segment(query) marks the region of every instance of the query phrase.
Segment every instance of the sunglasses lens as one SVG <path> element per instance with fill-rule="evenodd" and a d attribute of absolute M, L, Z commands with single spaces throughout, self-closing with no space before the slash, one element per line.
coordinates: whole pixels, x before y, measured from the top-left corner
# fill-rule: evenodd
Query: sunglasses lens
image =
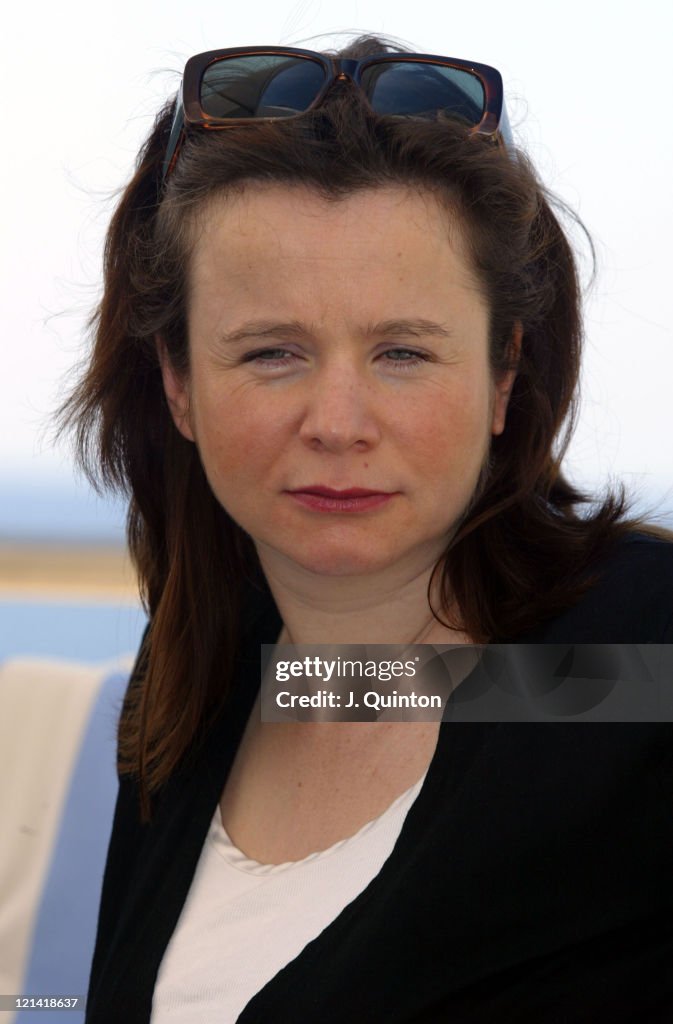
<path fill-rule="evenodd" d="M 481 121 L 485 108 L 485 92 L 481 80 L 470 72 L 438 64 L 389 61 L 369 66 L 362 73 L 361 84 L 374 111 L 380 114 L 398 114 L 414 115 L 433 114 L 439 111 L 462 118 L 471 125 L 476 125 Z"/>
<path fill-rule="evenodd" d="M 215 118 L 289 117 L 305 111 L 317 96 L 326 81 L 327 72 L 319 62 L 307 57 L 272 54 L 251 54 L 223 58 L 209 65 L 202 77 L 200 93 L 201 107 L 206 115 Z"/>

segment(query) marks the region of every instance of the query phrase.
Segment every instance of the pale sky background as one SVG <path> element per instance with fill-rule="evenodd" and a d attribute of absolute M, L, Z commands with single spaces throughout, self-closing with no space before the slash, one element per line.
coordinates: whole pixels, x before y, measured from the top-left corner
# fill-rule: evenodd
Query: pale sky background
<path fill-rule="evenodd" d="M 598 247 L 598 275 L 587 304 L 587 342 L 582 417 L 569 458 L 573 477 L 598 487 L 611 475 L 637 485 L 648 502 L 673 511 L 673 290 L 671 250 L 673 235 L 670 44 L 673 33 L 673 6 L 663 0 L 624 2 L 485 0 L 473 5 L 401 0 L 264 2 L 240 6 L 206 0 L 188 5 L 167 0 L 121 0 L 105 6 L 74 0 L 13 5 L 4 18 L 2 43 L 2 276 L 3 372 L 0 376 L 0 505 L 27 486 L 49 508 L 49 494 L 72 486 L 69 453 L 49 448 L 47 420 L 82 349 L 85 320 L 98 295 L 102 237 L 113 206 L 112 194 L 128 179 L 136 153 L 161 102 L 176 90 L 185 60 L 194 53 L 222 46 L 261 44 L 330 45 L 337 30 L 383 31 L 419 50 L 490 63 L 501 70 L 516 138 L 531 154 L 546 183 L 579 211 Z M 333 38 L 310 41 L 320 33 Z"/>

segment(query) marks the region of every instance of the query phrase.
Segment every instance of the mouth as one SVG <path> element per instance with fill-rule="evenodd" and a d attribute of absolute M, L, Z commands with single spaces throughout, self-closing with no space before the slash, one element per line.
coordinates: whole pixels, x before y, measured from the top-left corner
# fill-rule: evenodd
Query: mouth
<path fill-rule="evenodd" d="M 301 493 L 310 494 L 339 499 L 366 497 L 390 493 L 386 492 L 360 488 L 352 488 L 341 490 L 331 488 L 320 485 L 310 485 L 310 486 L 298 488 L 289 493 Z"/>
<path fill-rule="evenodd" d="M 360 488 L 351 488 L 340 490 L 318 485 L 312 485 L 292 490 L 286 492 L 301 505 L 313 511 L 333 513 L 345 513 L 362 512 L 381 507 L 389 502 L 397 492 L 386 492 Z"/>

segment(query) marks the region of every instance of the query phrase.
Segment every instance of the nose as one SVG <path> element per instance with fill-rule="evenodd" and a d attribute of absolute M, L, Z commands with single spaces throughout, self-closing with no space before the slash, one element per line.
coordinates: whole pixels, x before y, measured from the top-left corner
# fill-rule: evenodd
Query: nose
<path fill-rule="evenodd" d="M 368 452 L 380 442 L 380 426 L 372 384 L 362 378 L 355 368 L 342 368 L 315 374 L 307 385 L 309 390 L 299 433 L 300 439 L 313 450 L 322 450 L 337 454 L 353 450 L 357 452 Z"/>

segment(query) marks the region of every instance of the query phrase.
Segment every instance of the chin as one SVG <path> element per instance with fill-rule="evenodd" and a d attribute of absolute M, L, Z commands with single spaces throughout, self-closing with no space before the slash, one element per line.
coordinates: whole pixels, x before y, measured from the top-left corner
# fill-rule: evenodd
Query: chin
<path fill-rule="evenodd" d="M 387 569 L 392 561 L 386 559 L 378 560 L 368 555 L 347 554 L 342 551 L 331 555 L 325 552 L 313 558 L 304 556 L 293 559 L 305 570 L 316 574 L 331 577 L 365 576 Z"/>
<path fill-rule="evenodd" d="M 289 561 L 294 563 L 306 571 L 318 575 L 335 578 L 353 576 L 365 576 L 388 569 L 397 560 L 393 552 L 374 552 L 371 545 L 366 549 L 360 546 L 350 548 L 342 543 L 333 547 L 325 543 L 309 547 L 304 543 L 297 549 L 280 549 L 280 553 Z"/>

